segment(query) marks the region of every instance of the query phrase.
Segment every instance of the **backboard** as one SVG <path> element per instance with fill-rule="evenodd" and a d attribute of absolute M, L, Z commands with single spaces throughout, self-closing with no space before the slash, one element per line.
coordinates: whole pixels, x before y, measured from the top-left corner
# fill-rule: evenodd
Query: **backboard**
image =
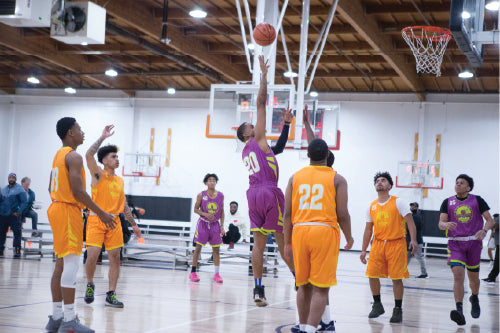
<path fill-rule="evenodd" d="M 441 166 L 440 162 L 403 161 L 402 161 L 398 163 L 398 172 L 396 178 L 396 187 L 401 188 L 443 189 L 443 177 L 440 176 L 441 172 Z"/>
<path fill-rule="evenodd" d="M 247 84 L 215 84 L 211 86 L 209 115 L 207 117 L 206 137 L 211 138 L 236 139 L 236 130 L 244 121 L 255 125 L 257 117 L 257 111 L 256 102 L 259 86 Z M 281 134 L 283 126 L 282 111 L 289 105 L 293 108 L 295 93 L 294 85 L 270 85 L 268 88 L 266 130 L 266 136 L 273 146 Z M 338 103 L 324 104 L 312 100 L 306 102 L 310 111 L 310 121 L 317 137 L 324 139 L 332 150 L 338 149 L 340 133 L 338 127 L 339 111 L 340 107 Z M 287 148 L 292 148 L 295 135 L 295 123 L 292 123 L 288 137 Z M 302 129 L 302 148 L 307 147 L 307 139 L 305 129 Z"/>
<path fill-rule="evenodd" d="M 125 153 L 125 157 L 122 169 L 122 176 L 127 177 L 148 177 L 159 178 L 161 175 L 162 157 L 160 154 L 146 153 Z"/>
<path fill-rule="evenodd" d="M 483 31 L 485 0 L 452 0 L 450 8 L 450 29 L 457 44 L 463 54 L 466 55 L 472 67 L 481 67 L 483 62 L 483 44 L 476 38 L 476 34 Z"/>

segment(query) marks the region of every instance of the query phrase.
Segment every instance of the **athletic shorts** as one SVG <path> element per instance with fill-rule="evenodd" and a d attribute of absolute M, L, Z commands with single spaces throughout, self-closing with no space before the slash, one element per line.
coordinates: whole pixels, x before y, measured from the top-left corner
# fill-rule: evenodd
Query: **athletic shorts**
<path fill-rule="evenodd" d="M 327 288 L 337 284 L 336 275 L 340 243 L 340 233 L 338 229 L 326 226 L 315 226 L 301 225 L 293 227 L 292 240 L 293 257 L 295 268 L 296 285 L 299 286 L 309 283 L 320 288 Z"/>
<path fill-rule="evenodd" d="M 370 250 L 367 268 L 365 275 L 371 278 L 386 278 L 389 276 L 392 280 L 396 280 L 405 278 L 409 278 L 409 273 L 407 267 L 407 253 L 406 240 L 403 236 L 402 238 L 393 240 L 386 240 L 388 241 L 374 239 Z"/>
<path fill-rule="evenodd" d="M 221 231 L 219 222 L 207 222 L 199 219 L 197 225 L 194 237 L 194 243 L 204 246 L 208 243 L 213 247 L 220 247 L 222 244 Z"/>
<path fill-rule="evenodd" d="M 53 234 L 54 250 L 57 257 L 61 258 L 69 254 L 73 254 L 80 255 L 83 247 L 83 223 L 82 210 L 74 204 L 59 202 L 52 202 L 48 209 L 47 213 Z"/>
<path fill-rule="evenodd" d="M 481 254 L 482 246 L 482 241 L 476 240 L 463 241 L 453 240 L 448 240 L 448 257 L 447 262 L 448 264 L 457 263 L 463 265 L 468 269 L 478 269 L 480 265 Z"/>
<path fill-rule="evenodd" d="M 107 251 L 117 248 L 123 247 L 123 233 L 121 223 L 118 215 L 113 219 L 117 222 L 114 229 L 110 229 L 105 226 L 101 221 L 98 216 L 94 215 L 89 215 L 87 220 L 86 239 L 86 246 L 92 246 L 101 248 L 103 243 Z"/>
<path fill-rule="evenodd" d="M 265 235 L 270 234 L 275 232 L 279 233 L 283 233 L 283 222 L 284 196 L 282 190 L 275 186 L 259 186 L 257 187 L 250 187 L 247 191 L 247 195 L 250 221 L 251 225 L 251 231 L 258 231 Z"/>

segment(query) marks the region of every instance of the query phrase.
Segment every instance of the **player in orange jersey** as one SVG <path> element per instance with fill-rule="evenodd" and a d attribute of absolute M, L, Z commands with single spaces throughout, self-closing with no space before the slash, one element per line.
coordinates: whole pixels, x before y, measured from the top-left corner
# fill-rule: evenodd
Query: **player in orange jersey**
<path fill-rule="evenodd" d="M 104 211 L 95 204 L 85 190 L 85 175 L 82 157 L 76 152 L 76 148 L 84 142 L 84 134 L 76 120 L 70 117 L 60 118 L 55 129 L 63 144 L 54 157 L 50 179 L 49 190 L 52 202 L 47 212 L 49 220 L 53 233 L 54 251 L 57 256 L 56 263 L 51 281 L 51 288 L 53 304 L 53 315 L 49 317 L 49 321 L 45 329 L 49 332 L 65 332 L 86 333 L 95 332 L 81 324 L 76 316 L 74 307 L 75 289 L 79 258 L 83 244 L 83 229 L 82 208 L 86 206 L 98 216 L 108 228 L 114 229 L 115 223 L 112 216 Z"/>
<path fill-rule="evenodd" d="M 86 154 L 87 165 L 91 173 L 92 199 L 104 210 L 113 215 L 117 225 L 116 229 L 111 230 L 106 227 L 96 214 L 91 213 L 87 222 L 86 240 L 87 250 L 86 272 L 87 276 L 87 285 L 84 299 L 87 304 L 93 303 L 95 286 L 93 280 L 97 262 L 103 242 L 108 253 L 110 267 L 108 276 L 109 280 L 109 290 L 106 294 L 105 305 L 120 308 L 124 306 L 118 299 L 115 292 L 120 269 L 120 251 L 123 246 L 123 232 L 119 218 L 119 214 L 123 212 L 127 220 L 131 224 L 136 237 L 141 239 L 141 232 L 133 217 L 130 209 L 125 199 L 123 179 L 115 174 L 115 170 L 119 167 L 118 148 L 112 144 L 99 148 L 103 141 L 114 134 L 113 125 L 109 125 L 104 128 L 101 136 L 88 150 Z M 95 156 L 97 151 L 98 160 L 105 168 L 98 166 Z"/>
<path fill-rule="evenodd" d="M 407 223 L 411 238 L 409 248 L 414 255 L 418 248 L 416 237 L 416 229 L 409 206 L 399 198 L 388 194 L 393 185 L 392 178 L 388 172 L 378 172 L 374 178 L 374 184 L 379 198 L 372 202 L 366 216 L 367 220 L 363 238 L 362 251 L 360 257 L 361 263 L 366 264 L 366 250 L 374 233 L 374 237 L 367 266 L 366 274 L 369 278 L 370 287 L 374 301 L 369 318 L 376 318 L 385 312 L 380 299 L 380 278 L 387 278 L 389 275 L 392 280 L 395 305 L 390 323 L 402 323 L 402 300 L 404 291 L 403 278 L 409 278 L 409 273 L 407 268 L 406 229 Z"/>
<path fill-rule="evenodd" d="M 325 141 L 320 139 L 313 139 L 308 147 L 308 155 L 310 159 L 310 165 L 296 172 L 290 179 L 286 190 L 285 199 L 284 231 L 285 235 L 285 255 L 290 259 L 292 248 L 296 277 L 296 284 L 299 288 L 297 294 L 297 303 L 301 332 L 316 332 L 328 300 L 328 293 L 331 286 L 336 285 L 336 272 L 340 243 L 340 230 L 341 228 L 347 242 L 345 249 L 350 249 L 354 241 L 351 235 L 350 217 L 347 206 L 347 182 L 341 175 L 326 165 L 328 153 L 328 147 Z M 330 326 L 329 331 L 335 330 L 332 321 Z"/>

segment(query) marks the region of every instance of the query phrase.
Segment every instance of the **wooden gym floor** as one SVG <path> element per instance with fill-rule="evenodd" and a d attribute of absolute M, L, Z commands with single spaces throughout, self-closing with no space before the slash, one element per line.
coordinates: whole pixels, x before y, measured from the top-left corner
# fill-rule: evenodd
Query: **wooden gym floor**
<path fill-rule="evenodd" d="M 276 274 L 268 274 L 264 279 L 269 306 L 265 308 L 257 308 L 252 301 L 253 278 L 249 276 L 246 263 L 221 265 L 221 273 L 225 283 L 221 285 L 212 282 L 213 266 L 205 265 L 200 268 L 200 283 L 191 283 L 188 278 L 189 273 L 182 264 L 174 270 L 169 264 L 144 261 L 129 261 L 123 264 L 117 292 L 119 299 L 125 303 L 123 310 L 103 306 L 107 287 L 107 275 L 109 267 L 105 261 L 103 265 L 98 265 L 94 281 L 96 285 L 96 301 L 90 305 L 85 304 L 83 297 L 86 281 L 83 263 L 78 271 L 76 310 L 82 322 L 99 332 L 144 332 L 289 332 L 296 319 L 295 292 L 293 286 L 293 278 L 281 261 Z M 452 288 L 453 282 L 451 272 L 442 258 L 426 258 L 430 279 L 414 279 L 419 273 L 418 261 L 413 259 L 409 267 L 412 278 L 405 280 L 404 315 L 402 324 L 390 324 L 389 320 L 394 304 L 390 280 L 382 279 L 382 301 L 387 313 L 374 320 L 367 319 L 372 299 L 363 265 L 359 262 L 359 252 L 341 252 L 338 270 L 338 285 L 330 289 L 331 313 L 336 322 L 337 332 L 375 333 L 384 332 L 398 333 L 427 332 L 463 332 L 486 333 L 499 331 L 499 284 L 490 285 L 482 283 L 480 289 L 481 318 L 472 320 L 470 313 L 469 292 L 467 287 L 464 302 L 467 324 L 461 328 L 449 319 L 449 311 L 454 308 Z M 54 263 L 51 258 L 35 259 L 13 259 L 10 250 L 5 258 L 0 258 L 0 332 L 17 333 L 43 332 L 48 316 L 52 310 L 49 285 Z M 481 268 L 480 278 L 486 277 L 490 266 L 485 262 Z"/>

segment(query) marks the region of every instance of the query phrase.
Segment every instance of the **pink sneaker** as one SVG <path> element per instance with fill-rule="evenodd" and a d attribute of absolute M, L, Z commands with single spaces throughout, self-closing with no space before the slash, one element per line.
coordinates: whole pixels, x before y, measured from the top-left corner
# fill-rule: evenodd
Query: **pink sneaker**
<path fill-rule="evenodd" d="M 197 272 L 191 272 L 189 276 L 189 279 L 194 282 L 199 282 L 200 280 L 196 273 Z"/>
<path fill-rule="evenodd" d="M 213 277 L 213 280 L 218 283 L 223 283 L 223 279 L 222 278 L 219 274 L 220 273 L 215 273 Z"/>

